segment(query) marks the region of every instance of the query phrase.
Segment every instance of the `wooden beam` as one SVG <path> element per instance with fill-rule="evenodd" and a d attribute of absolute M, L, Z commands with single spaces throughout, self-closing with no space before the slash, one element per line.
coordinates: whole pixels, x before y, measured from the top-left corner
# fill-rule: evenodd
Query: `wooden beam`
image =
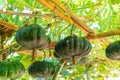
<path fill-rule="evenodd" d="M 54 5 L 52 4 L 47 0 L 38 0 L 38 2 L 42 3 L 44 5 L 48 8 L 55 13 L 68 22 L 74 26 L 82 31 L 87 34 L 89 34 L 89 32 L 87 31 L 78 24 L 74 22 L 71 18 L 66 15 Z"/>
<path fill-rule="evenodd" d="M 44 18 L 60 18 L 58 16 L 54 16 L 46 15 L 34 14 L 27 13 L 23 13 L 11 11 L 6 11 L 0 10 L 0 14 L 6 14 L 13 15 L 26 16 L 31 17 Z"/>

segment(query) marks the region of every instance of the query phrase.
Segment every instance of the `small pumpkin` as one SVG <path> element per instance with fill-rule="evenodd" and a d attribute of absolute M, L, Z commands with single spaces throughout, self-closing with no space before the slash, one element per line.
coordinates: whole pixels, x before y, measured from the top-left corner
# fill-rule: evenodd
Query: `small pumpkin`
<path fill-rule="evenodd" d="M 50 41 L 49 37 L 47 36 L 45 31 L 40 25 L 36 24 L 29 24 L 31 25 L 21 27 L 16 33 L 16 39 L 17 43 L 18 43 L 23 47 L 27 49 L 28 49 L 32 50 L 30 49 L 42 48 L 40 49 L 47 47 L 49 45 Z"/>
<path fill-rule="evenodd" d="M 30 65 L 28 69 L 28 72 L 32 77 L 39 78 L 39 77 L 44 78 L 52 77 L 55 71 L 55 64 L 54 66 L 51 62 L 43 61 L 36 61 Z"/>
<path fill-rule="evenodd" d="M 90 52 L 92 47 L 89 41 L 88 40 L 84 38 L 80 38 L 76 36 L 69 36 L 59 41 L 55 46 L 54 56 L 59 59 L 66 59 L 66 60 L 71 58 L 72 56 L 76 57 L 77 56 L 81 57 L 81 58 L 85 56 Z"/>
<path fill-rule="evenodd" d="M 25 70 L 24 66 L 23 65 L 23 64 L 18 61 L 13 61 L 9 62 L 0 62 L 0 79 L 8 79 L 6 78 L 11 79 L 15 79 L 20 77 L 24 74 Z"/>
<path fill-rule="evenodd" d="M 107 52 L 105 52 L 107 57 L 113 60 L 120 60 L 120 41 L 116 41 L 112 43 L 107 46 L 106 51 Z"/>

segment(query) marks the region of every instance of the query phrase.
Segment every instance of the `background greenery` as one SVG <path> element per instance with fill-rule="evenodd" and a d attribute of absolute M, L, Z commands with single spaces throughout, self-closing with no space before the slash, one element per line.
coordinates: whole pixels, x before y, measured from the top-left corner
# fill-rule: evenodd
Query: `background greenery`
<path fill-rule="evenodd" d="M 97 40 L 95 40 L 91 41 L 93 47 L 91 53 L 82 61 L 76 63 L 78 64 L 74 65 L 70 64 L 72 63 L 68 63 L 68 66 L 64 67 L 59 77 L 63 78 L 67 80 L 73 79 L 78 80 L 90 80 L 88 79 L 97 80 L 103 80 L 111 76 L 117 76 L 119 71 L 120 71 L 120 66 L 119 61 L 115 61 L 107 59 L 105 55 L 105 49 L 107 45 L 115 41 L 120 39 L 119 35 L 117 36 L 111 36 L 104 39 L 105 40 L 104 44 L 102 41 L 102 43 Z M 88 26 L 94 31 L 97 33 L 101 33 L 106 32 L 117 29 L 119 29 L 120 23 L 120 0 L 58 0 L 62 3 L 61 4 L 65 6 L 69 9 Z M 3 10 L 8 11 L 23 12 L 28 13 L 32 13 L 36 11 L 38 12 L 38 14 L 44 15 L 51 16 L 51 18 L 45 18 L 45 17 L 37 19 L 37 24 L 39 24 L 44 28 L 48 27 L 48 25 L 51 25 L 51 27 L 47 29 L 47 32 L 52 40 L 54 41 L 58 41 L 69 35 L 70 35 L 71 27 L 71 25 L 67 22 L 60 18 L 54 16 L 59 16 L 54 13 L 41 4 L 36 0 L 0 0 L 0 9 Z M 9 22 L 10 23 L 18 26 L 19 27 L 23 26 L 28 20 L 29 18 L 30 20 L 30 24 L 34 23 L 34 17 L 23 16 L 13 15 L 0 14 L 0 20 L 4 20 Z M 26 74 L 19 80 L 28 80 L 28 78 L 30 78 L 29 74 L 28 76 L 27 69 L 28 67 L 31 63 L 31 56 L 23 54 L 19 54 L 19 55 L 14 58 L 14 59 L 18 59 L 25 65 L 26 69 Z M 73 33 L 81 37 L 86 35 L 83 32 L 76 28 L 74 28 L 73 31 Z M 47 60 L 49 61 L 53 60 L 51 61 L 54 61 L 56 65 L 57 63 L 56 59 L 48 57 L 47 56 Z M 15 33 L 13 34 L 12 43 L 14 43 L 15 42 L 14 37 Z M 49 51 L 49 49 L 45 49 L 46 53 L 50 52 Z M 42 56 L 38 58 L 38 60 L 42 60 Z M 7 41 L 10 41 L 11 39 L 12 38 L 8 38 Z M 41 52 L 37 54 L 41 54 L 44 52 L 40 51 Z M 55 50 L 51 49 L 52 52 Z M 8 45 L 10 44 L 6 44 L 4 45 Z M 33 78 L 31 77 L 32 79 L 35 79 Z"/>

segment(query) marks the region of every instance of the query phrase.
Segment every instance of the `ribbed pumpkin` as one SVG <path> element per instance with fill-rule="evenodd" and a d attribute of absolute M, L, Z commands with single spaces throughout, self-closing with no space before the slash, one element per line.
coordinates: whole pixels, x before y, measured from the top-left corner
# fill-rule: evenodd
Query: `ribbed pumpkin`
<path fill-rule="evenodd" d="M 41 78 L 39 77 L 44 78 L 52 77 L 55 71 L 55 64 L 54 66 L 51 62 L 43 61 L 35 61 L 34 63 L 29 66 L 28 71 L 31 76 L 37 78 Z"/>
<path fill-rule="evenodd" d="M 15 79 L 20 77 L 24 74 L 25 70 L 25 69 L 22 63 L 21 63 L 17 61 L 13 61 L 9 62 L 0 62 L 0 79 L 8 79 L 6 78 L 11 79 Z"/>
<path fill-rule="evenodd" d="M 112 43 L 107 46 L 106 51 L 106 56 L 111 59 L 114 60 L 120 60 L 120 41 L 116 41 Z"/>
<path fill-rule="evenodd" d="M 92 47 L 90 43 L 87 39 L 83 38 L 81 38 L 74 36 L 69 36 L 59 41 L 55 46 L 54 56 L 59 59 L 66 59 L 66 60 L 71 58 L 72 56 L 76 56 L 83 57 L 87 55 L 91 50 Z"/>
<path fill-rule="evenodd" d="M 34 24 L 30 24 L 32 25 L 24 26 L 17 31 L 16 34 L 16 39 L 17 43 L 18 43 L 23 47 L 27 49 L 31 49 L 42 48 L 47 47 L 50 42 L 50 40 L 48 36 L 47 36 L 45 31 L 40 25 Z"/>

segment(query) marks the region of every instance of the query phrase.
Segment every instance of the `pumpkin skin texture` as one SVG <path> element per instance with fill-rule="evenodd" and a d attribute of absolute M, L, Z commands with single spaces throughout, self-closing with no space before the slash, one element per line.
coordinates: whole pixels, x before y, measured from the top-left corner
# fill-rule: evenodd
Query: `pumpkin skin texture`
<path fill-rule="evenodd" d="M 55 46 L 54 56 L 59 59 L 63 59 L 68 60 L 66 59 L 71 59 L 72 56 L 77 57 L 75 56 L 79 57 L 77 56 L 81 57 L 84 57 L 85 56 L 91 51 L 92 47 L 90 43 L 87 39 L 83 38 L 81 38 L 74 36 L 69 36 L 59 41 Z"/>
<path fill-rule="evenodd" d="M 106 57 L 113 60 L 120 60 L 120 41 L 116 41 L 112 43 L 107 46 L 106 50 L 105 54 L 106 52 Z"/>
<path fill-rule="evenodd" d="M 17 61 L 13 61 L 9 62 L 0 62 L 0 79 L 8 79 L 6 78 L 11 79 L 15 79 L 20 77 L 24 74 L 25 70 L 25 69 L 22 63 L 21 63 Z"/>
<path fill-rule="evenodd" d="M 37 78 L 41 78 L 39 77 L 44 78 L 52 77 L 55 71 L 55 64 L 54 66 L 51 62 L 43 61 L 35 61 L 34 63 L 30 65 L 28 69 L 28 72 L 32 77 Z"/>
<path fill-rule="evenodd" d="M 49 45 L 50 41 L 49 37 L 47 36 L 45 31 L 40 25 L 34 24 L 30 24 L 32 25 L 24 26 L 17 31 L 16 34 L 16 40 L 18 44 L 19 44 L 26 49 L 30 49 L 28 50 L 39 48 L 41 49 L 47 47 Z"/>

